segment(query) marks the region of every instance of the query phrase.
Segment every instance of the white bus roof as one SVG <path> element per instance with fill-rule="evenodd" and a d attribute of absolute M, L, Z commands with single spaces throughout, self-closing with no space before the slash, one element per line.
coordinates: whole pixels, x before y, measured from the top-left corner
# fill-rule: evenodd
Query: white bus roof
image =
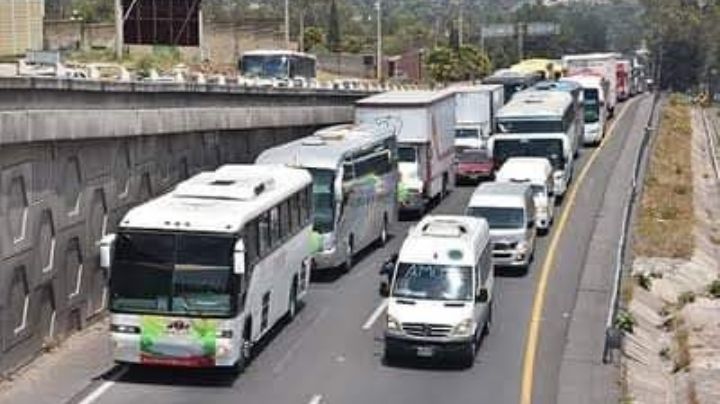
<path fill-rule="evenodd" d="M 311 54 L 295 51 L 290 50 L 272 49 L 267 50 L 257 49 L 259 50 L 254 50 L 243 52 L 242 56 L 295 56 L 306 57 L 316 59 L 316 56 Z"/>
<path fill-rule="evenodd" d="M 480 184 L 473 193 L 467 207 L 525 207 L 527 203 L 529 184 L 518 183 L 492 182 Z"/>
<path fill-rule="evenodd" d="M 333 170 L 337 169 L 347 155 L 353 152 L 370 149 L 379 141 L 391 138 L 396 135 L 392 129 L 377 125 L 359 124 L 361 125 L 348 124 L 334 126 L 322 129 L 309 136 L 266 150 L 259 155 L 255 162 L 262 164 L 283 164 L 295 167 L 329 169 Z"/>
<path fill-rule="evenodd" d="M 496 174 L 496 181 L 502 182 L 513 181 L 527 181 L 533 183 L 544 183 L 552 173 L 553 169 L 549 160 L 541 157 L 513 157 L 506 160 Z"/>
<path fill-rule="evenodd" d="M 534 90 L 530 89 L 515 94 L 508 103 L 501 107 L 496 118 L 526 118 L 530 117 L 547 118 L 551 118 L 562 117 L 569 106 L 573 105 L 573 99 L 570 93 L 562 91 L 554 91 Z"/>
<path fill-rule="evenodd" d="M 583 74 L 581 75 L 574 75 L 562 78 L 561 77 L 561 81 L 569 81 L 574 82 L 578 84 L 584 88 L 601 88 L 604 80 L 605 80 L 602 76 L 598 75 L 588 74 Z"/>
<path fill-rule="evenodd" d="M 307 171 L 278 165 L 225 165 L 214 171 L 200 173 L 177 185 L 173 191 L 149 201 L 130 210 L 120 222 L 121 229 L 139 229 L 171 231 L 233 233 L 239 232 L 245 224 L 263 212 L 310 184 L 312 180 Z"/>
<path fill-rule="evenodd" d="M 398 106 L 402 107 L 411 106 L 418 106 L 432 104 L 445 98 L 453 96 L 453 92 L 448 90 L 440 91 L 416 90 L 414 91 L 391 91 L 371 96 L 357 101 L 356 104 L 363 107 L 368 106 Z"/>
<path fill-rule="evenodd" d="M 448 265 L 474 265 L 477 261 L 477 254 L 484 249 L 485 245 L 490 242 L 489 225 L 485 219 L 456 215 L 428 215 L 423 218 L 409 233 L 402 246 L 399 255 L 400 262 Z"/>

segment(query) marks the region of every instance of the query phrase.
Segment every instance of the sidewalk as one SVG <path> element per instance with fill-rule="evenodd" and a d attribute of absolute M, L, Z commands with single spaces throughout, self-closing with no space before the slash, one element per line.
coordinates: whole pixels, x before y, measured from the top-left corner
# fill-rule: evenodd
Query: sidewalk
<path fill-rule="evenodd" d="M 61 346 L 38 357 L 25 368 L 21 370 L 9 380 L 0 382 L 0 402 L 16 404 L 58 404 L 65 403 L 89 385 L 93 379 L 97 378 L 112 368 L 107 319 L 92 325 L 64 341 Z"/>

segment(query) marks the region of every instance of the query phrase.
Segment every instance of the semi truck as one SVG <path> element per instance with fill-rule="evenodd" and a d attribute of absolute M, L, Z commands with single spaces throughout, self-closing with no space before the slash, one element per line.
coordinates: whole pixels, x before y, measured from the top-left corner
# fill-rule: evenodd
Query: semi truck
<path fill-rule="evenodd" d="M 632 69 L 630 60 L 619 60 L 616 65 L 617 71 L 616 73 L 617 77 L 617 95 L 619 100 L 624 100 L 628 99 L 631 95 L 631 71 Z"/>
<path fill-rule="evenodd" d="M 504 105 L 504 91 L 502 85 L 480 85 L 476 86 L 465 86 L 451 88 L 455 95 L 455 147 L 458 152 L 465 149 L 480 149 L 485 148 L 487 140 L 493 134 L 493 122 L 498 110 Z"/>
<path fill-rule="evenodd" d="M 454 187 L 455 179 L 454 167 L 455 153 L 454 143 L 455 109 L 454 93 L 450 91 L 392 91 L 362 99 L 356 103 L 355 121 L 359 124 L 391 125 L 397 133 L 398 153 L 398 168 L 400 172 L 400 182 L 398 186 L 399 211 L 408 211 L 423 214 L 431 202 L 440 200 Z"/>

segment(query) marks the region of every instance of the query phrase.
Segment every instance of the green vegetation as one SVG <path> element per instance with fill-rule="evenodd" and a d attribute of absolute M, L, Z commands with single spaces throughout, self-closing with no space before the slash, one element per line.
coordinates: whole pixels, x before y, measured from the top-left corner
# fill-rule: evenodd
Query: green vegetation
<path fill-rule="evenodd" d="M 634 247 L 635 255 L 649 257 L 664 257 L 689 259 L 693 253 L 694 245 L 693 227 L 694 223 L 691 156 L 691 140 L 692 132 L 689 107 L 679 96 L 673 96 L 663 110 L 659 133 L 656 139 L 644 185 L 639 217 L 635 226 Z"/>
<path fill-rule="evenodd" d="M 708 287 L 708 291 L 709 295 L 716 299 L 720 298 L 720 279 L 715 279 Z"/>
<path fill-rule="evenodd" d="M 465 45 L 456 50 L 448 47 L 439 47 L 434 49 L 427 55 L 426 62 L 426 67 L 432 79 L 435 81 L 444 83 L 452 81 L 472 80 L 482 78 L 490 72 L 491 67 L 490 62 L 486 54 L 474 47 Z"/>
<path fill-rule="evenodd" d="M 615 326 L 620 330 L 627 333 L 632 334 L 634 330 L 634 326 L 636 325 L 636 321 L 633 315 L 628 311 L 622 310 L 616 315 L 615 322 Z"/>

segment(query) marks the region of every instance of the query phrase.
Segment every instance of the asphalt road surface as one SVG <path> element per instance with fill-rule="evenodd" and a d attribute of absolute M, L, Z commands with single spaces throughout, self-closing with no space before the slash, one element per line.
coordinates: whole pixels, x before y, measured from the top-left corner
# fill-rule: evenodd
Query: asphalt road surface
<path fill-rule="evenodd" d="M 647 120 L 651 102 L 650 96 L 639 96 L 623 105 L 618 111 L 612 135 L 598 153 L 582 182 L 576 182 L 578 198 L 571 204 L 568 197 L 556 212 L 556 224 L 552 233 L 539 239 L 534 260 L 527 274 L 501 276 L 496 284 L 494 321 L 490 333 L 480 347 L 475 365 L 468 370 L 450 364 L 415 361 L 389 366 L 382 361 L 383 299 L 378 296 L 379 269 L 382 262 L 397 251 L 411 222 L 400 222 L 393 231 L 394 237 L 384 249 L 367 251 L 349 273 L 315 279 L 305 305 L 292 323 L 279 327 L 259 350 L 250 366 L 238 377 L 211 371 L 191 371 L 126 368 L 117 368 L 111 380 L 88 381 L 88 387 L 71 401 L 79 404 L 144 403 L 228 403 L 309 404 L 333 403 L 352 404 L 381 403 L 464 403 L 517 404 L 529 374 L 532 380 L 532 403 L 552 403 L 556 401 L 558 377 L 570 315 L 573 309 L 590 239 L 603 195 L 614 192 L 625 195 L 625 190 L 607 189 L 611 170 L 629 165 L 620 163 L 635 156 L 627 150 L 637 129 Z M 551 267 L 539 324 L 534 367 L 529 373 L 523 370 L 532 310 L 542 266 Z M 434 213 L 461 213 L 474 187 L 459 187 L 435 209 Z M 596 148 L 582 149 L 575 170 L 576 179 Z M 559 232 L 553 263 L 544 266 L 549 242 Z M 562 230 L 556 225 L 561 211 L 569 205 L 573 205 Z"/>

